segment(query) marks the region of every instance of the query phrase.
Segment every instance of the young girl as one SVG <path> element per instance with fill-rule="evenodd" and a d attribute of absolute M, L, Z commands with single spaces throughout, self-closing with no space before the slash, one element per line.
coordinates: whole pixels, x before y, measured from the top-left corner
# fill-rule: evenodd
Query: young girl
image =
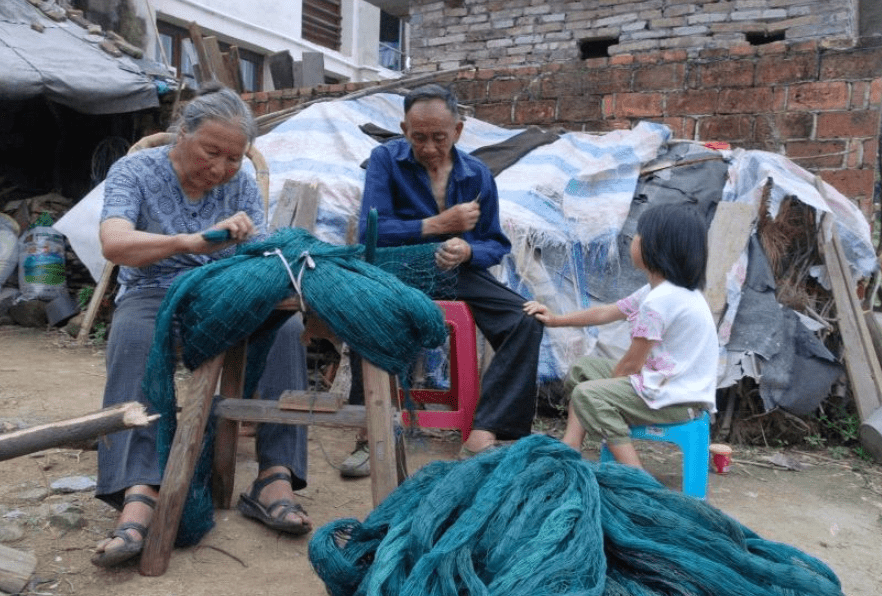
<path fill-rule="evenodd" d="M 564 389 L 570 396 L 568 419 L 563 442 L 579 451 L 586 434 L 597 440 L 604 439 L 618 463 L 642 467 L 630 437 L 629 426 L 689 421 L 704 410 L 715 411 L 718 352 L 716 329 L 711 312 L 700 290 L 704 287 L 707 256 L 706 221 L 688 205 L 659 205 L 648 207 L 638 220 L 637 231 L 629 249 L 634 266 L 647 272 L 649 283 L 627 297 L 613 304 L 597 306 L 563 315 L 552 315 L 545 305 L 531 300 L 524 305 L 524 311 L 534 316 L 548 327 L 598 325 L 628 318 L 632 343 L 622 358 L 617 361 L 587 356 L 578 360 L 568 373 Z"/>

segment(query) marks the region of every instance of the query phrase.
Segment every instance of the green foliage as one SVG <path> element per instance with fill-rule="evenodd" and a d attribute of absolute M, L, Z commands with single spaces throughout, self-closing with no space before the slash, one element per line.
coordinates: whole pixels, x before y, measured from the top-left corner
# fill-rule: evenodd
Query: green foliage
<path fill-rule="evenodd" d="M 89 337 L 96 343 L 102 343 L 106 342 L 108 329 L 107 324 L 103 322 L 98 322 L 95 326 L 93 331 Z"/>
<path fill-rule="evenodd" d="M 84 286 L 78 291 L 77 296 L 77 301 L 78 305 L 81 310 L 85 310 L 91 300 L 95 290 L 94 286 Z"/>

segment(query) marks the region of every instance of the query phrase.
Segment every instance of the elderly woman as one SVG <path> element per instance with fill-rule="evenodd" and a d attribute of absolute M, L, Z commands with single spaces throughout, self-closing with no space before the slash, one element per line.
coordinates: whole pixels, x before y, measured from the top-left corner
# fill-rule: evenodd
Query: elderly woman
<path fill-rule="evenodd" d="M 142 150 L 121 159 L 112 166 L 105 183 L 105 201 L 101 216 L 100 237 L 104 257 L 121 266 L 118 273 L 119 290 L 107 347 L 107 379 L 104 397 L 104 407 L 132 400 L 146 402 L 141 386 L 159 306 L 175 278 L 188 270 L 235 253 L 234 245 L 266 235 L 264 208 L 255 179 L 239 170 L 246 152 L 256 136 L 256 124 L 247 106 L 235 92 L 220 86 L 207 87 L 186 105 L 173 129 L 177 135 L 172 145 Z M 98 544 L 92 563 L 102 567 L 113 566 L 139 555 L 150 524 L 162 476 L 158 463 L 154 426 L 117 432 L 99 444 L 97 497 L 120 510 L 117 526 L 109 538 Z M 307 452 L 305 427 L 265 424 L 257 428 L 256 443 L 259 473 L 248 492 L 241 495 L 238 507 L 244 514 L 280 531 L 299 535 L 310 531 L 312 525 L 304 510 L 294 500 L 293 491 L 306 486 Z M 306 356 L 299 338 L 302 328 L 299 318 L 292 317 L 279 329 L 258 388 L 262 399 L 277 399 L 283 390 L 306 388 Z M 209 242 L 202 235 L 208 230 L 227 230 L 229 241 Z"/>

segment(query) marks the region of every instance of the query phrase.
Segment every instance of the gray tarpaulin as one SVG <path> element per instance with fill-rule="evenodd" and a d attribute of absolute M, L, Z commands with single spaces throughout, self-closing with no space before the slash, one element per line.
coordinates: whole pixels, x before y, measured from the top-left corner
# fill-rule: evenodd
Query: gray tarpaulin
<path fill-rule="evenodd" d="M 88 34 L 87 30 L 68 20 L 56 22 L 25 0 L 1 0 L 0 5 L 0 100 L 23 100 L 43 95 L 50 100 L 86 114 L 125 113 L 159 106 L 157 91 L 153 82 L 134 61 L 126 57 L 118 58 L 109 55 L 98 46 L 104 36 Z M 32 22 L 42 26 L 42 32 L 32 28 Z"/>

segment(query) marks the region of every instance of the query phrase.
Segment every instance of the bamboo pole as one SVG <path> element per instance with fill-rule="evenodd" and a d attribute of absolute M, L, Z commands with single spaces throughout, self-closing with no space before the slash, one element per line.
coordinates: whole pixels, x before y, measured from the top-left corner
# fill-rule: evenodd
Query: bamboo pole
<path fill-rule="evenodd" d="M 159 415 L 148 416 L 143 405 L 137 402 L 127 402 L 116 406 L 110 407 L 87 415 L 66 420 L 54 422 L 8 433 L 0 434 L 0 461 L 43 450 L 97 437 L 133 427 L 144 426 L 157 419 Z"/>

